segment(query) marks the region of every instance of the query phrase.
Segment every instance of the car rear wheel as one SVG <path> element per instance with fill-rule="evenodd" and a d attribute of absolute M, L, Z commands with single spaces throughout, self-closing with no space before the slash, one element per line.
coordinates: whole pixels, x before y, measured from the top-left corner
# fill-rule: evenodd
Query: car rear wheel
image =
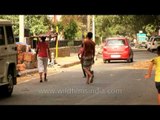
<path fill-rule="evenodd" d="M 132 59 L 131 57 L 130 62 L 133 62 L 133 58 Z"/>
<path fill-rule="evenodd" d="M 10 97 L 13 91 L 13 85 L 14 87 L 13 82 L 14 76 L 13 75 L 13 71 L 11 70 L 9 70 L 7 77 L 9 83 L 5 86 L 4 87 L 4 91 L 3 89 L 4 96 L 9 97 Z"/>
<path fill-rule="evenodd" d="M 108 63 L 110 63 L 110 60 L 108 60 Z"/>
<path fill-rule="evenodd" d="M 127 58 L 127 63 L 130 63 L 131 61 L 130 57 L 128 60 Z"/>
<path fill-rule="evenodd" d="M 104 63 L 106 63 L 106 60 L 103 60 Z"/>

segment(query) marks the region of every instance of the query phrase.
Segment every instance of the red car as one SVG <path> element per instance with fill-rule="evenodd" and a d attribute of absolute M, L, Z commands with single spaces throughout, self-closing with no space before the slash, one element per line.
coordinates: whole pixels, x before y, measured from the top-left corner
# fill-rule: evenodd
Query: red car
<path fill-rule="evenodd" d="M 127 38 L 123 37 L 115 37 L 111 38 L 108 38 L 106 39 L 104 44 L 102 53 L 103 57 L 103 60 L 105 64 L 107 60 L 108 62 L 109 64 L 111 60 L 126 60 L 129 64 L 129 62 L 133 62 L 133 52 L 129 44 L 129 42 Z"/>

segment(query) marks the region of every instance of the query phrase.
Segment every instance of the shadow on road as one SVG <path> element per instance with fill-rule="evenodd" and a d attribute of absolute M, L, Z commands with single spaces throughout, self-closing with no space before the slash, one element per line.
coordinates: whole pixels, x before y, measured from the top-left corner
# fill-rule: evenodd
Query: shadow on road
<path fill-rule="evenodd" d="M 127 60 L 122 61 L 118 61 L 120 60 L 116 61 L 112 60 L 114 61 L 110 61 L 110 63 L 106 62 L 106 64 L 113 64 L 117 63 L 115 64 L 122 63 L 127 63 L 125 64 L 129 63 L 125 61 Z"/>

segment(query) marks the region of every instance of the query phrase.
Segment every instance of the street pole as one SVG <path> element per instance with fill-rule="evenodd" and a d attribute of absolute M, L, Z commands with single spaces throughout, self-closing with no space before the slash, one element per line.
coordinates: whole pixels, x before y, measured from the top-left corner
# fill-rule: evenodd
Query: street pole
<path fill-rule="evenodd" d="M 87 32 L 91 31 L 90 30 L 90 15 L 87 15 Z"/>
<path fill-rule="evenodd" d="M 56 34 L 57 32 L 56 41 L 56 60 L 58 57 L 58 26 L 56 26 Z"/>
<path fill-rule="evenodd" d="M 93 38 L 94 43 L 95 41 L 95 24 L 94 15 L 92 15 L 92 28 Z"/>
<path fill-rule="evenodd" d="M 160 25 L 158 28 L 158 36 L 160 36 Z"/>
<path fill-rule="evenodd" d="M 26 42 L 24 39 L 24 15 L 19 15 L 19 42 Z"/>

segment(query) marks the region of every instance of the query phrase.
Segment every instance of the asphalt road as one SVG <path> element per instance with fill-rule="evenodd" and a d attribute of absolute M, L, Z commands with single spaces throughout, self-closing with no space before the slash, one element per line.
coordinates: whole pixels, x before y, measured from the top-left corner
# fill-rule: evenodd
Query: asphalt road
<path fill-rule="evenodd" d="M 93 67 L 95 74 L 94 83 L 87 85 L 86 83 L 86 79 L 82 77 L 81 65 L 77 65 L 69 68 L 63 68 L 59 73 L 49 76 L 48 77 L 48 82 L 39 83 L 39 79 L 33 79 L 19 84 L 15 86 L 12 96 L 8 98 L 0 97 L 0 105 L 157 105 L 157 93 L 154 82 L 154 75 L 149 80 L 145 80 L 143 77 L 146 72 L 146 69 L 135 69 L 127 68 L 127 66 L 130 66 L 134 63 L 127 63 L 124 61 L 110 61 L 113 63 L 104 63 L 100 55 L 98 59 L 95 63 Z M 141 50 L 134 50 L 134 62 L 136 62 L 150 59 L 157 54 Z"/>

